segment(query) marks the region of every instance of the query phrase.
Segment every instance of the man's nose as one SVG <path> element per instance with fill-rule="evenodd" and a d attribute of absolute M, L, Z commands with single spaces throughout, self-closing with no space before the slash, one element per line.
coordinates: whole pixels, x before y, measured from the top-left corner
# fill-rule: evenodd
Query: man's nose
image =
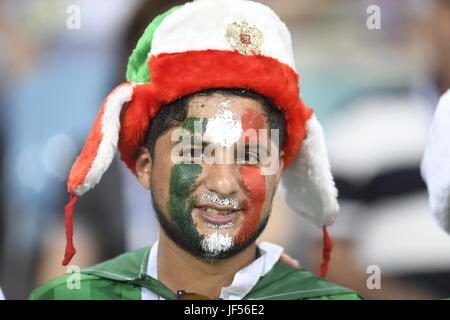
<path fill-rule="evenodd" d="M 237 194 L 239 187 L 239 173 L 236 165 L 230 164 L 213 164 L 208 166 L 207 170 L 207 174 L 205 178 L 205 186 L 210 193 L 215 193 L 219 196 L 224 197 L 229 197 Z"/>

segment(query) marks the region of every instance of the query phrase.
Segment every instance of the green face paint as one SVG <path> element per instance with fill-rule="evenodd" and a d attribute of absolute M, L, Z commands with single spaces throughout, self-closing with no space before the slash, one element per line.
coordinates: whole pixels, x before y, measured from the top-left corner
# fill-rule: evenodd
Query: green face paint
<path fill-rule="evenodd" d="M 177 243 L 189 251 L 191 251 L 195 248 L 200 248 L 204 236 L 197 231 L 197 227 L 192 217 L 192 212 L 196 198 L 191 196 L 192 190 L 202 170 L 201 164 L 178 161 L 170 170 L 169 195 L 167 207 L 169 215 L 172 221 L 173 229 L 166 224 L 166 233 L 171 234 L 173 238 L 177 239 Z M 198 117 L 187 117 L 183 123 L 181 128 L 187 130 L 191 135 L 190 139 L 192 143 L 195 143 L 198 134 L 203 134 L 208 118 L 202 120 Z M 198 133 L 199 126 L 200 124 L 202 129 Z M 184 138 L 181 136 L 180 141 Z"/>
<path fill-rule="evenodd" d="M 186 118 L 182 126 L 182 128 L 187 130 L 192 134 L 196 133 L 195 130 L 195 124 L 196 122 L 200 122 L 201 124 L 201 133 L 202 135 L 205 131 L 208 120 L 209 119 L 205 118 L 202 120 L 201 121 L 199 117 L 190 117 Z"/>
<path fill-rule="evenodd" d="M 183 131 L 174 131 L 175 136 L 178 136 L 178 143 L 172 151 L 172 155 L 175 155 L 175 158 L 172 158 L 172 162 L 176 163 L 182 161 L 188 162 L 192 163 L 193 162 L 198 164 L 201 163 L 202 155 L 202 145 L 203 137 L 208 121 L 207 117 L 202 120 L 198 117 L 189 117 L 185 119 L 180 129 Z"/>
<path fill-rule="evenodd" d="M 189 163 L 180 162 L 171 167 L 171 173 L 169 193 L 169 210 L 173 220 L 182 218 L 181 213 L 186 211 L 189 204 L 187 200 L 192 187 L 202 170 L 201 165 Z M 205 132 L 208 121 L 207 117 L 202 120 L 198 117 L 187 117 L 183 123 L 181 128 L 187 130 L 193 135 L 198 132 L 195 132 L 196 122 L 198 128 L 201 128 L 201 135 Z M 194 143 L 197 137 L 192 137 L 191 140 Z M 186 206 L 183 209 L 182 206 Z M 181 141 L 182 137 L 179 138 Z M 184 218 L 185 214 L 182 215 Z"/>
<path fill-rule="evenodd" d="M 181 162 L 174 165 L 171 169 L 168 206 L 169 214 L 174 222 L 178 227 L 181 234 L 185 234 L 192 241 L 200 243 L 203 237 L 203 236 L 199 234 L 191 215 L 194 205 L 195 198 L 189 196 L 193 186 L 195 183 L 202 170 L 202 166 L 194 163 L 185 163 Z"/>

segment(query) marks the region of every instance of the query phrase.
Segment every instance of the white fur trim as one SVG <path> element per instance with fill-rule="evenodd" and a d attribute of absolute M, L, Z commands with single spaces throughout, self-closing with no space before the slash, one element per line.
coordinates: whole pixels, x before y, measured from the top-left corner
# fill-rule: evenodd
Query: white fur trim
<path fill-rule="evenodd" d="M 99 145 L 96 156 L 89 171 L 84 180 L 75 190 L 75 193 L 80 196 L 95 186 L 109 167 L 116 153 L 120 127 L 120 116 L 123 104 L 131 100 L 135 83 L 129 83 L 120 86 L 114 90 L 106 99 L 103 115 L 101 121 L 101 129 L 102 139 Z"/>
<path fill-rule="evenodd" d="M 441 98 L 436 109 L 433 121 L 431 125 L 423 159 L 421 166 L 422 175 L 427 184 L 429 195 L 429 202 L 433 216 L 441 227 L 450 234 L 450 90 L 448 90 Z"/>
<path fill-rule="evenodd" d="M 306 122 L 307 129 L 306 138 L 303 140 L 301 149 L 291 164 L 283 171 L 279 190 L 281 195 L 291 209 L 314 222 L 318 226 L 331 225 L 334 221 L 339 210 L 337 198 L 337 192 L 331 172 L 322 127 L 314 115 Z"/>
<path fill-rule="evenodd" d="M 226 26 L 234 22 L 240 23 L 245 19 L 251 26 L 255 25 L 263 34 L 264 38 L 260 54 L 274 58 L 288 65 L 295 70 L 291 36 L 286 26 L 272 10 L 266 6 L 252 1 L 240 0 L 198 0 L 186 4 L 180 9 L 175 11 L 165 18 L 155 31 L 152 42 L 152 47 L 149 55 L 156 55 L 160 53 L 171 53 L 211 49 L 216 50 L 232 50 L 225 37 Z"/>

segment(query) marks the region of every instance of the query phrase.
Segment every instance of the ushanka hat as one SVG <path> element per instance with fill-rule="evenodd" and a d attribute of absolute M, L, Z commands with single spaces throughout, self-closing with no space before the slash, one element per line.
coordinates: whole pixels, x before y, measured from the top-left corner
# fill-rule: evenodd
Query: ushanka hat
<path fill-rule="evenodd" d="M 330 170 L 321 127 L 313 113 L 302 101 L 299 96 L 298 75 L 295 67 L 290 34 L 286 26 L 271 9 L 259 3 L 242 0 L 197 0 L 171 9 L 153 20 L 139 40 L 129 59 L 126 77 L 128 81 L 116 87 L 105 99 L 81 153 L 72 167 L 68 180 L 68 189 L 72 197 L 66 208 L 66 249 L 63 265 L 68 264 L 75 252 L 72 240 L 72 213 L 76 199 L 96 185 L 110 165 L 117 150 L 129 169 L 135 173 L 135 163 L 138 147 L 142 145 L 151 120 L 162 106 L 186 95 L 211 88 L 247 88 L 270 99 L 276 107 L 283 111 L 285 122 L 284 160 L 287 168 L 283 174 L 280 190 L 288 204 L 296 211 L 324 229 L 324 258 L 321 269 L 322 276 L 327 272 L 331 243 L 325 227 L 333 223 L 338 210 L 337 193 Z"/>

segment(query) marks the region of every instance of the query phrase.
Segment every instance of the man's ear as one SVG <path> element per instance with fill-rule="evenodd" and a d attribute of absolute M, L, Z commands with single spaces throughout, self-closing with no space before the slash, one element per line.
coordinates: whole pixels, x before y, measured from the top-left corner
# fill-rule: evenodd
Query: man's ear
<path fill-rule="evenodd" d="M 136 159 L 135 166 L 135 170 L 137 178 L 143 187 L 147 189 L 151 189 L 151 179 L 152 159 L 149 151 L 146 147 L 142 146 L 138 150 L 138 155 Z"/>

